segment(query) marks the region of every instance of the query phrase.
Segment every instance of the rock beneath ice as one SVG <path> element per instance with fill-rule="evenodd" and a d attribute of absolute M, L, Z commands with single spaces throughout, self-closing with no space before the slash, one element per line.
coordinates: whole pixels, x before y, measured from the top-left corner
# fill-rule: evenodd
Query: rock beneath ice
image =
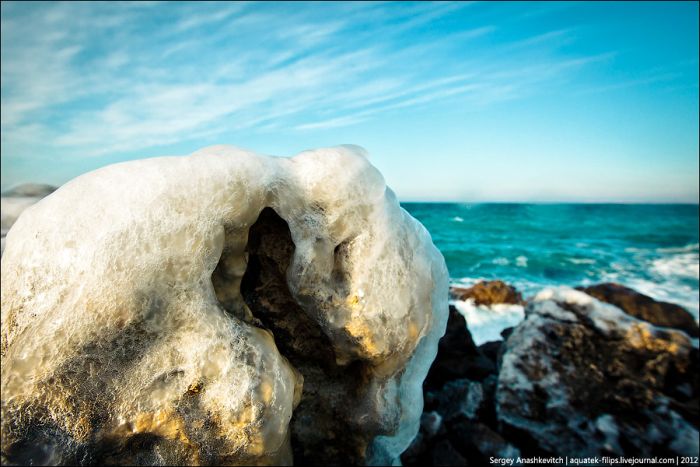
<path fill-rule="evenodd" d="M 268 157 L 221 145 L 184 157 L 155 158 L 112 165 L 74 179 L 25 212 L 10 229 L 2 262 L 2 463 L 74 463 L 181 464 L 325 462 L 386 463 L 396 459 L 417 433 L 422 409 L 421 386 L 445 328 L 447 316 L 447 270 L 427 231 L 403 210 L 381 176 L 356 147 L 345 146 L 304 152 L 290 159 Z"/>

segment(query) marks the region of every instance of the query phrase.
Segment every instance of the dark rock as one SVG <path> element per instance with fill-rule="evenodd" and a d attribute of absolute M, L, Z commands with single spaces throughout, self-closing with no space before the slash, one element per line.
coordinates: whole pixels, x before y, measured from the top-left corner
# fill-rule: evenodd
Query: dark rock
<path fill-rule="evenodd" d="M 401 454 L 401 461 L 404 466 L 424 465 L 428 462 L 425 459 L 428 449 L 428 443 L 424 438 L 423 432 L 419 432 L 405 451 Z"/>
<path fill-rule="evenodd" d="M 659 326 L 675 328 L 685 331 L 692 337 L 698 337 L 700 334 L 698 325 L 692 315 L 683 307 L 670 303 L 658 301 L 627 287 L 614 283 L 604 283 L 586 287 L 579 287 L 578 289 L 600 300 L 616 306 L 631 315 Z"/>
<path fill-rule="evenodd" d="M 431 464 L 437 466 L 464 466 L 468 465 L 466 460 L 452 445 L 448 440 L 439 441 L 432 450 L 432 454 L 431 458 L 432 462 Z"/>
<path fill-rule="evenodd" d="M 470 420 L 476 420 L 482 408 L 485 400 L 482 385 L 478 382 L 465 379 L 461 379 L 446 383 L 442 389 L 437 395 L 436 399 L 437 405 L 436 409 L 446 421 L 450 421 L 458 417 L 460 417 Z"/>
<path fill-rule="evenodd" d="M 479 421 L 494 429 L 497 429 L 497 422 L 495 408 L 495 396 L 498 378 L 499 377 L 495 374 L 488 377 L 481 382 L 482 387 L 483 399 L 482 405 L 479 414 Z"/>
<path fill-rule="evenodd" d="M 479 346 L 478 349 L 482 355 L 486 356 L 486 357 L 494 362 L 494 364 L 497 364 L 499 353 L 502 346 L 503 341 L 489 341 Z"/>
<path fill-rule="evenodd" d="M 514 446 L 505 440 L 502 436 L 492 429 L 484 424 L 471 421 L 462 420 L 453 424 L 448 432 L 448 435 L 453 445 L 458 447 L 460 452 L 467 460 L 470 465 L 491 465 L 490 460 L 491 457 L 511 458 L 517 458 L 522 453 Z"/>
<path fill-rule="evenodd" d="M 424 383 L 424 388 L 428 390 L 439 389 L 447 382 L 457 379 L 466 378 L 473 380 L 482 380 L 496 371 L 495 361 L 482 353 L 476 346 L 467 328 L 464 317 L 460 314 L 454 306 L 450 306 L 446 333 L 439 343 L 438 352 L 435 360 Z"/>
<path fill-rule="evenodd" d="M 435 436 L 439 431 L 442 426 L 442 416 L 438 413 L 434 411 L 426 412 L 421 415 L 420 426 L 422 432 L 425 433 L 427 437 L 431 438 Z"/>
<path fill-rule="evenodd" d="M 476 305 L 511 304 L 523 304 L 522 295 L 513 287 L 499 280 L 492 281 L 482 281 L 469 288 L 459 287 L 451 287 L 450 292 L 453 298 L 464 301 L 468 299 L 473 299 Z"/>
<path fill-rule="evenodd" d="M 569 289 L 559 289 L 528 304 L 525 319 L 505 342 L 496 392 L 496 414 L 504 437 L 538 452 L 581 457 L 606 455 L 645 456 L 698 456 L 698 397 L 700 393 L 700 378 L 698 374 L 698 351 L 685 333 L 655 326 L 630 317 L 617 308 L 602 303 L 585 294 Z"/>
<path fill-rule="evenodd" d="M 512 333 L 514 329 L 514 327 L 509 327 L 504 329 L 501 331 L 501 335 L 503 339 L 503 340 L 507 340 L 508 338 Z"/>
<path fill-rule="evenodd" d="M 457 450 L 451 445 L 446 437 L 446 433 L 445 426 L 440 415 L 435 412 L 423 413 L 421 420 L 421 426 L 418 434 L 414 439 L 408 448 L 401 456 L 401 461 L 404 466 L 447 465 L 465 465 L 464 460 Z"/>

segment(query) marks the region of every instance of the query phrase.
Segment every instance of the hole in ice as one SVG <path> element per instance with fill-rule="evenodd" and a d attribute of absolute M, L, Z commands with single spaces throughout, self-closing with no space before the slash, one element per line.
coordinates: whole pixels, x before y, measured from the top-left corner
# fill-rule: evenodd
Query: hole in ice
<path fill-rule="evenodd" d="M 311 314 L 297 303 L 289 289 L 287 282 L 287 272 L 295 251 L 295 247 L 288 224 L 271 208 L 265 208 L 249 231 L 246 249 L 248 257 L 247 267 L 240 283 L 240 294 L 253 315 L 253 320 L 272 332 L 279 350 L 304 377 L 302 397 L 290 423 L 294 463 L 325 463 L 342 458 L 351 462 L 364 448 L 363 441 L 353 436 L 357 431 L 348 415 L 348 407 L 357 407 L 366 396 L 367 379 L 370 369 L 367 363 L 357 360 L 341 366 L 337 364 L 332 341 Z M 347 253 L 348 241 L 337 246 L 334 253 L 335 264 L 334 273 L 340 279 L 334 283 L 339 284 Z"/>

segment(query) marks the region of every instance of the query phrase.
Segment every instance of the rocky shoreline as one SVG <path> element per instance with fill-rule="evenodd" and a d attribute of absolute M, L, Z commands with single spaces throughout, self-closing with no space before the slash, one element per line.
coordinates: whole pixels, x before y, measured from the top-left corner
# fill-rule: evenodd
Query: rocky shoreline
<path fill-rule="evenodd" d="M 405 465 L 489 465 L 491 459 L 542 456 L 698 456 L 700 377 L 698 373 L 698 324 L 688 310 L 671 303 L 661 302 L 619 284 L 605 283 L 587 287 L 547 289 L 526 300 L 516 288 L 501 281 L 486 281 L 470 287 L 451 287 L 448 327 L 439 344 L 438 353 L 423 384 L 424 407 L 419 434 L 400 458 Z M 324 436 L 330 433 L 347 401 L 337 383 L 329 385 L 326 412 L 314 406 L 314 430 L 307 417 L 297 416 L 293 421 L 294 459 L 308 461 L 337 458 L 337 443 L 328 443 Z M 55 189 L 47 186 L 30 185 L 3 194 L 2 249 L 7 231 L 22 211 Z M 299 368 L 306 369 L 306 387 L 324 387 L 323 378 L 315 381 L 316 368 L 307 369 L 303 362 L 316 352 L 307 336 L 300 343 L 312 350 L 295 360 L 297 350 L 284 352 Z M 462 305 L 468 303 L 481 319 L 485 314 L 500 322 L 500 327 L 479 333 L 474 331 L 475 322 L 467 323 Z M 263 319 L 272 307 L 259 305 L 249 294 L 256 284 L 249 276 L 240 289 L 248 303 Z M 488 340 L 503 328 L 503 306 L 517 309 L 515 322 L 525 317 L 519 324 L 501 331 L 502 340 Z M 308 439 L 324 434 L 306 450 L 300 450 L 299 433 Z M 289 335 L 278 342 L 278 346 L 296 345 Z M 285 336 L 285 329 L 268 325 L 279 337 Z M 336 436 L 349 446 L 346 434 Z M 301 408 L 308 404 L 302 397 Z M 259 283 L 269 284 L 269 277 Z M 354 384 L 352 373 L 347 379 Z"/>
<path fill-rule="evenodd" d="M 525 301 L 513 287 L 499 281 L 478 283 L 472 288 L 451 288 L 452 299 L 471 300 L 480 305 L 508 303 L 525 305 L 525 319 L 517 326 L 502 332 L 504 340 L 475 345 L 463 316 L 451 304 L 446 334 L 440 342 L 438 354 L 424 383 L 425 405 L 419 434 L 402 456 L 403 465 L 489 465 L 491 457 L 514 458 L 521 456 L 645 456 L 664 455 L 697 456 L 700 383 L 698 368 L 697 323 L 687 311 L 676 305 L 657 301 L 618 284 L 601 284 L 580 290 L 566 288 L 548 289 Z"/>

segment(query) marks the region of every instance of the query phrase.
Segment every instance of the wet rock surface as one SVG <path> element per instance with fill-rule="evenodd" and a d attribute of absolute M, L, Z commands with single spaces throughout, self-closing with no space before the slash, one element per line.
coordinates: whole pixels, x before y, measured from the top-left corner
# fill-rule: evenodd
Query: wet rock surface
<path fill-rule="evenodd" d="M 495 360 L 478 348 L 473 341 L 467 329 L 465 319 L 454 306 L 450 306 L 446 333 L 439 343 L 437 356 L 424 383 L 424 388 L 433 389 L 439 389 L 446 383 L 455 379 L 466 378 L 478 381 L 482 380 L 496 371 Z"/>
<path fill-rule="evenodd" d="M 698 439 L 700 382 L 698 375 L 698 348 L 685 333 L 658 327 L 574 289 L 547 289 L 528 301 L 525 321 L 502 332 L 504 340 L 475 346 L 462 317 L 451 308 L 447 331 L 425 385 L 425 410 L 419 434 L 402 457 L 403 465 L 423 465 L 443 456 L 451 458 L 455 465 L 489 465 L 489 457 L 551 456 L 698 456 Z"/>
<path fill-rule="evenodd" d="M 496 396 L 497 419 L 505 431 L 524 431 L 536 442 L 539 449 L 555 454 L 566 453 L 571 456 L 621 455 L 695 455 L 698 450 L 698 422 L 696 409 L 700 387 L 697 370 L 698 350 L 684 333 L 656 327 L 631 317 L 615 307 L 602 303 L 584 293 L 568 289 L 541 292 L 528 307 L 525 321 L 517 327 L 505 343 L 499 372 Z M 686 386 L 691 390 L 682 395 L 677 389 Z"/>
<path fill-rule="evenodd" d="M 490 342 L 477 347 L 472 340 L 463 316 L 451 305 L 446 333 L 439 345 L 438 355 L 424 384 L 424 396 L 425 406 L 419 434 L 401 458 L 404 465 L 489 465 L 489 457 L 517 456 L 521 451 L 499 434 L 496 420 L 494 400 L 497 378 L 498 356 L 502 342 Z"/>
<path fill-rule="evenodd" d="M 475 305 L 513 304 L 524 304 L 521 293 L 511 286 L 500 280 L 495 280 L 491 281 L 481 281 L 469 288 L 452 286 L 450 289 L 451 296 L 455 299 L 465 301 L 470 299 L 473 300 Z"/>
<path fill-rule="evenodd" d="M 691 314 L 681 306 L 666 302 L 658 301 L 627 287 L 614 283 L 605 283 L 587 287 L 579 287 L 578 289 L 604 302 L 612 304 L 635 317 L 649 322 L 658 326 L 675 328 L 682 330 L 692 337 L 700 336 L 698 325 Z"/>

